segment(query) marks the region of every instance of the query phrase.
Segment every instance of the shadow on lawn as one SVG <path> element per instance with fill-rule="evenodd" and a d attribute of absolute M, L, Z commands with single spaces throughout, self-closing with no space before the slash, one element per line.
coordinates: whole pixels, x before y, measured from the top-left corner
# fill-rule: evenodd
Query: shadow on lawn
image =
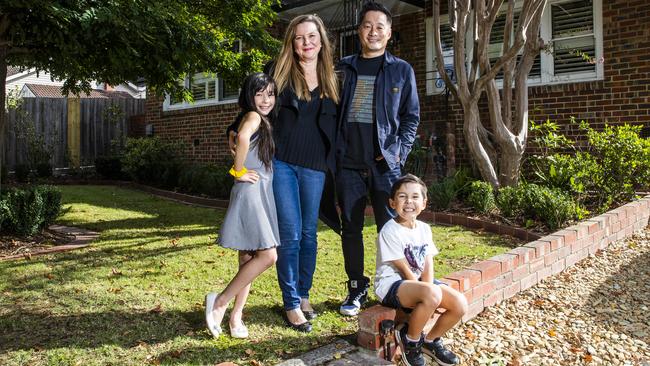
<path fill-rule="evenodd" d="M 0 322 L 3 329 L 0 333 L 0 353 L 33 349 L 46 351 L 61 348 L 100 348 L 107 345 L 120 347 L 124 349 L 167 343 L 171 345 L 172 350 L 156 355 L 157 359 L 166 363 L 182 363 L 201 364 L 249 358 L 254 359 L 256 354 L 265 358 L 283 358 L 315 348 L 332 340 L 332 336 L 315 334 L 303 335 L 293 331 L 285 330 L 280 307 L 251 306 L 246 309 L 246 324 L 262 327 L 268 336 L 256 340 L 254 332 L 252 340 L 235 340 L 226 335 L 215 341 L 205 328 L 203 310 L 187 311 L 164 311 L 160 312 L 119 310 L 106 312 L 65 315 L 54 315 L 16 310 L 4 314 Z M 222 324 L 227 333 L 227 317 Z M 183 338 L 175 343 L 168 343 L 176 338 Z"/>
<path fill-rule="evenodd" d="M 595 318 L 604 323 L 634 339 L 650 343 L 650 309 L 643 310 L 641 306 L 650 307 L 650 293 L 647 289 L 649 284 L 645 281 L 650 278 L 650 253 L 646 253 L 635 259 L 627 265 L 622 267 L 599 286 L 597 290 L 591 293 L 585 305 L 585 310 Z"/>

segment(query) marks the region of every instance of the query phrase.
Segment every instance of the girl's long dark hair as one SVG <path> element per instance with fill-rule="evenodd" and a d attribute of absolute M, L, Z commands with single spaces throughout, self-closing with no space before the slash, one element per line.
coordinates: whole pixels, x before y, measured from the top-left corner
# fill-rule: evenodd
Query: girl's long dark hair
<path fill-rule="evenodd" d="M 272 128 L 271 121 L 277 117 L 279 103 L 277 99 L 277 88 L 273 79 L 268 75 L 264 73 L 255 73 L 246 77 L 242 85 L 238 101 L 239 106 L 241 107 L 242 111 L 238 117 L 239 120 L 248 112 L 253 111 L 257 112 L 254 99 L 257 92 L 258 92 L 270 87 L 276 96 L 276 102 L 272 111 L 266 116 L 260 115 L 262 121 L 257 132 L 258 136 L 255 143 L 258 149 L 258 156 L 268 170 L 272 168 L 272 159 L 275 151 L 275 147 L 272 134 Z"/>

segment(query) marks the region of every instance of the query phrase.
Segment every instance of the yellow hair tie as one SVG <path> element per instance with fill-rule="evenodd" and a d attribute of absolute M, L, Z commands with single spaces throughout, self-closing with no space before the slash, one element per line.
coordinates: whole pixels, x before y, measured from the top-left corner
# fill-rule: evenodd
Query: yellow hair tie
<path fill-rule="evenodd" d="M 246 171 L 248 171 L 246 167 L 243 167 L 241 170 L 237 171 L 235 170 L 234 165 L 233 165 L 229 171 L 230 176 L 231 175 L 235 178 L 240 178 L 248 172 Z"/>

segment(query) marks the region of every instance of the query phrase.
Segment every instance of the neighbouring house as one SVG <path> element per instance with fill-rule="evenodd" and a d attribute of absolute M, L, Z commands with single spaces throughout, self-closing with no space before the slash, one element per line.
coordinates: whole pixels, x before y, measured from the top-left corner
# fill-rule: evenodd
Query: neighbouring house
<path fill-rule="evenodd" d="M 54 85 L 32 84 L 24 84 L 18 95 L 24 98 L 62 98 L 66 97 L 62 93 L 61 86 Z M 88 93 L 81 93 L 78 98 L 97 98 L 101 99 L 118 98 L 137 99 L 129 93 L 125 91 L 111 90 L 93 89 Z"/>
<path fill-rule="evenodd" d="M 7 68 L 6 87 L 5 85 L 6 92 L 10 92 L 17 91 L 21 96 L 28 97 L 32 96 L 30 90 L 25 90 L 25 85 L 30 84 L 34 89 L 37 86 L 56 86 L 61 87 L 65 82 L 55 79 L 48 73 L 44 71 L 37 72 L 35 69 L 24 68 L 13 66 L 8 66 Z M 114 87 L 100 82 L 91 82 L 91 89 L 94 91 L 101 91 L 110 92 L 114 91 L 126 93 L 131 97 L 140 99 L 146 98 L 146 88 L 143 82 L 129 82 L 118 85 Z M 63 97 L 59 89 L 58 94 L 48 95 L 52 97 Z M 48 87 L 48 91 L 55 90 Z M 95 97 L 98 97 L 95 92 Z"/>
<path fill-rule="evenodd" d="M 580 138 L 578 129 L 568 123 L 571 116 L 587 120 L 597 127 L 607 124 L 631 123 L 644 124 L 644 135 L 650 134 L 650 2 L 635 0 L 549 0 L 542 20 L 541 36 L 556 49 L 553 53 L 541 51 L 530 75 L 529 109 L 533 120 L 549 119 L 560 122 L 568 136 Z M 429 150 L 427 176 L 446 174 L 436 163 L 446 159 L 452 166 L 468 162 L 468 151 L 463 138 L 461 108 L 445 88 L 434 69 L 432 18 L 433 1 L 429 0 L 387 0 L 382 2 L 393 10 L 393 38 L 388 48 L 391 52 L 411 63 L 415 69 L 422 113 L 419 134 L 424 146 L 432 142 L 439 148 Z M 146 102 L 146 122 L 157 136 L 168 139 L 180 139 L 189 143 L 188 158 L 198 161 L 213 162 L 229 158 L 224 130 L 237 114 L 236 88 L 226 85 L 216 76 L 202 73 L 186 83 L 197 101 L 193 104 L 149 95 Z M 339 55 L 346 55 L 359 50 L 355 34 L 356 14 L 362 0 L 284 0 L 279 11 L 279 29 L 296 14 L 317 13 L 325 20 L 336 44 Z M 495 22 L 490 49 L 496 58 L 501 50 L 504 16 Z M 442 37 L 446 65 L 450 63 L 453 55 L 446 17 L 442 17 Z M 583 60 L 583 54 L 589 55 L 590 61 Z"/>

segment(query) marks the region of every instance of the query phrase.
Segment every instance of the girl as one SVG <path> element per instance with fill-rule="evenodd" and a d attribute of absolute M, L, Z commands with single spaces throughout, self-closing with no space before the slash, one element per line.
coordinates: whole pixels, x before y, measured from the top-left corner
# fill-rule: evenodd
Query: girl
<path fill-rule="evenodd" d="M 218 240 L 221 246 L 239 251 L 239 271 L 223 291 L 219 294 L 211 292 L 206 295 L 205 312 L 207 327 L 215 338 L 222 334 L 221 323 L 230 300 L 235 298 L 234 306 L 229 319 L 231 336 L 237 338 L 248 338 L 248 331 L 242 320 L 242 312 L 253 280 L 276 262 L 276 248 L 279 244 L 279 235 L 277 225 L 277 215 L 273 192 L 272 158 L 274 151 L 270 120 L 276 116 L 276 105 L 275 100 L 276 86 L 271 77 L 263 73 L 256 73 L 247 77 L 243 83 L 238 101 L 242 111 L 238 117 L 239 126 L 233 166 L 229 172 L 236 180 L 231 192 L 230 201 Z"/>

